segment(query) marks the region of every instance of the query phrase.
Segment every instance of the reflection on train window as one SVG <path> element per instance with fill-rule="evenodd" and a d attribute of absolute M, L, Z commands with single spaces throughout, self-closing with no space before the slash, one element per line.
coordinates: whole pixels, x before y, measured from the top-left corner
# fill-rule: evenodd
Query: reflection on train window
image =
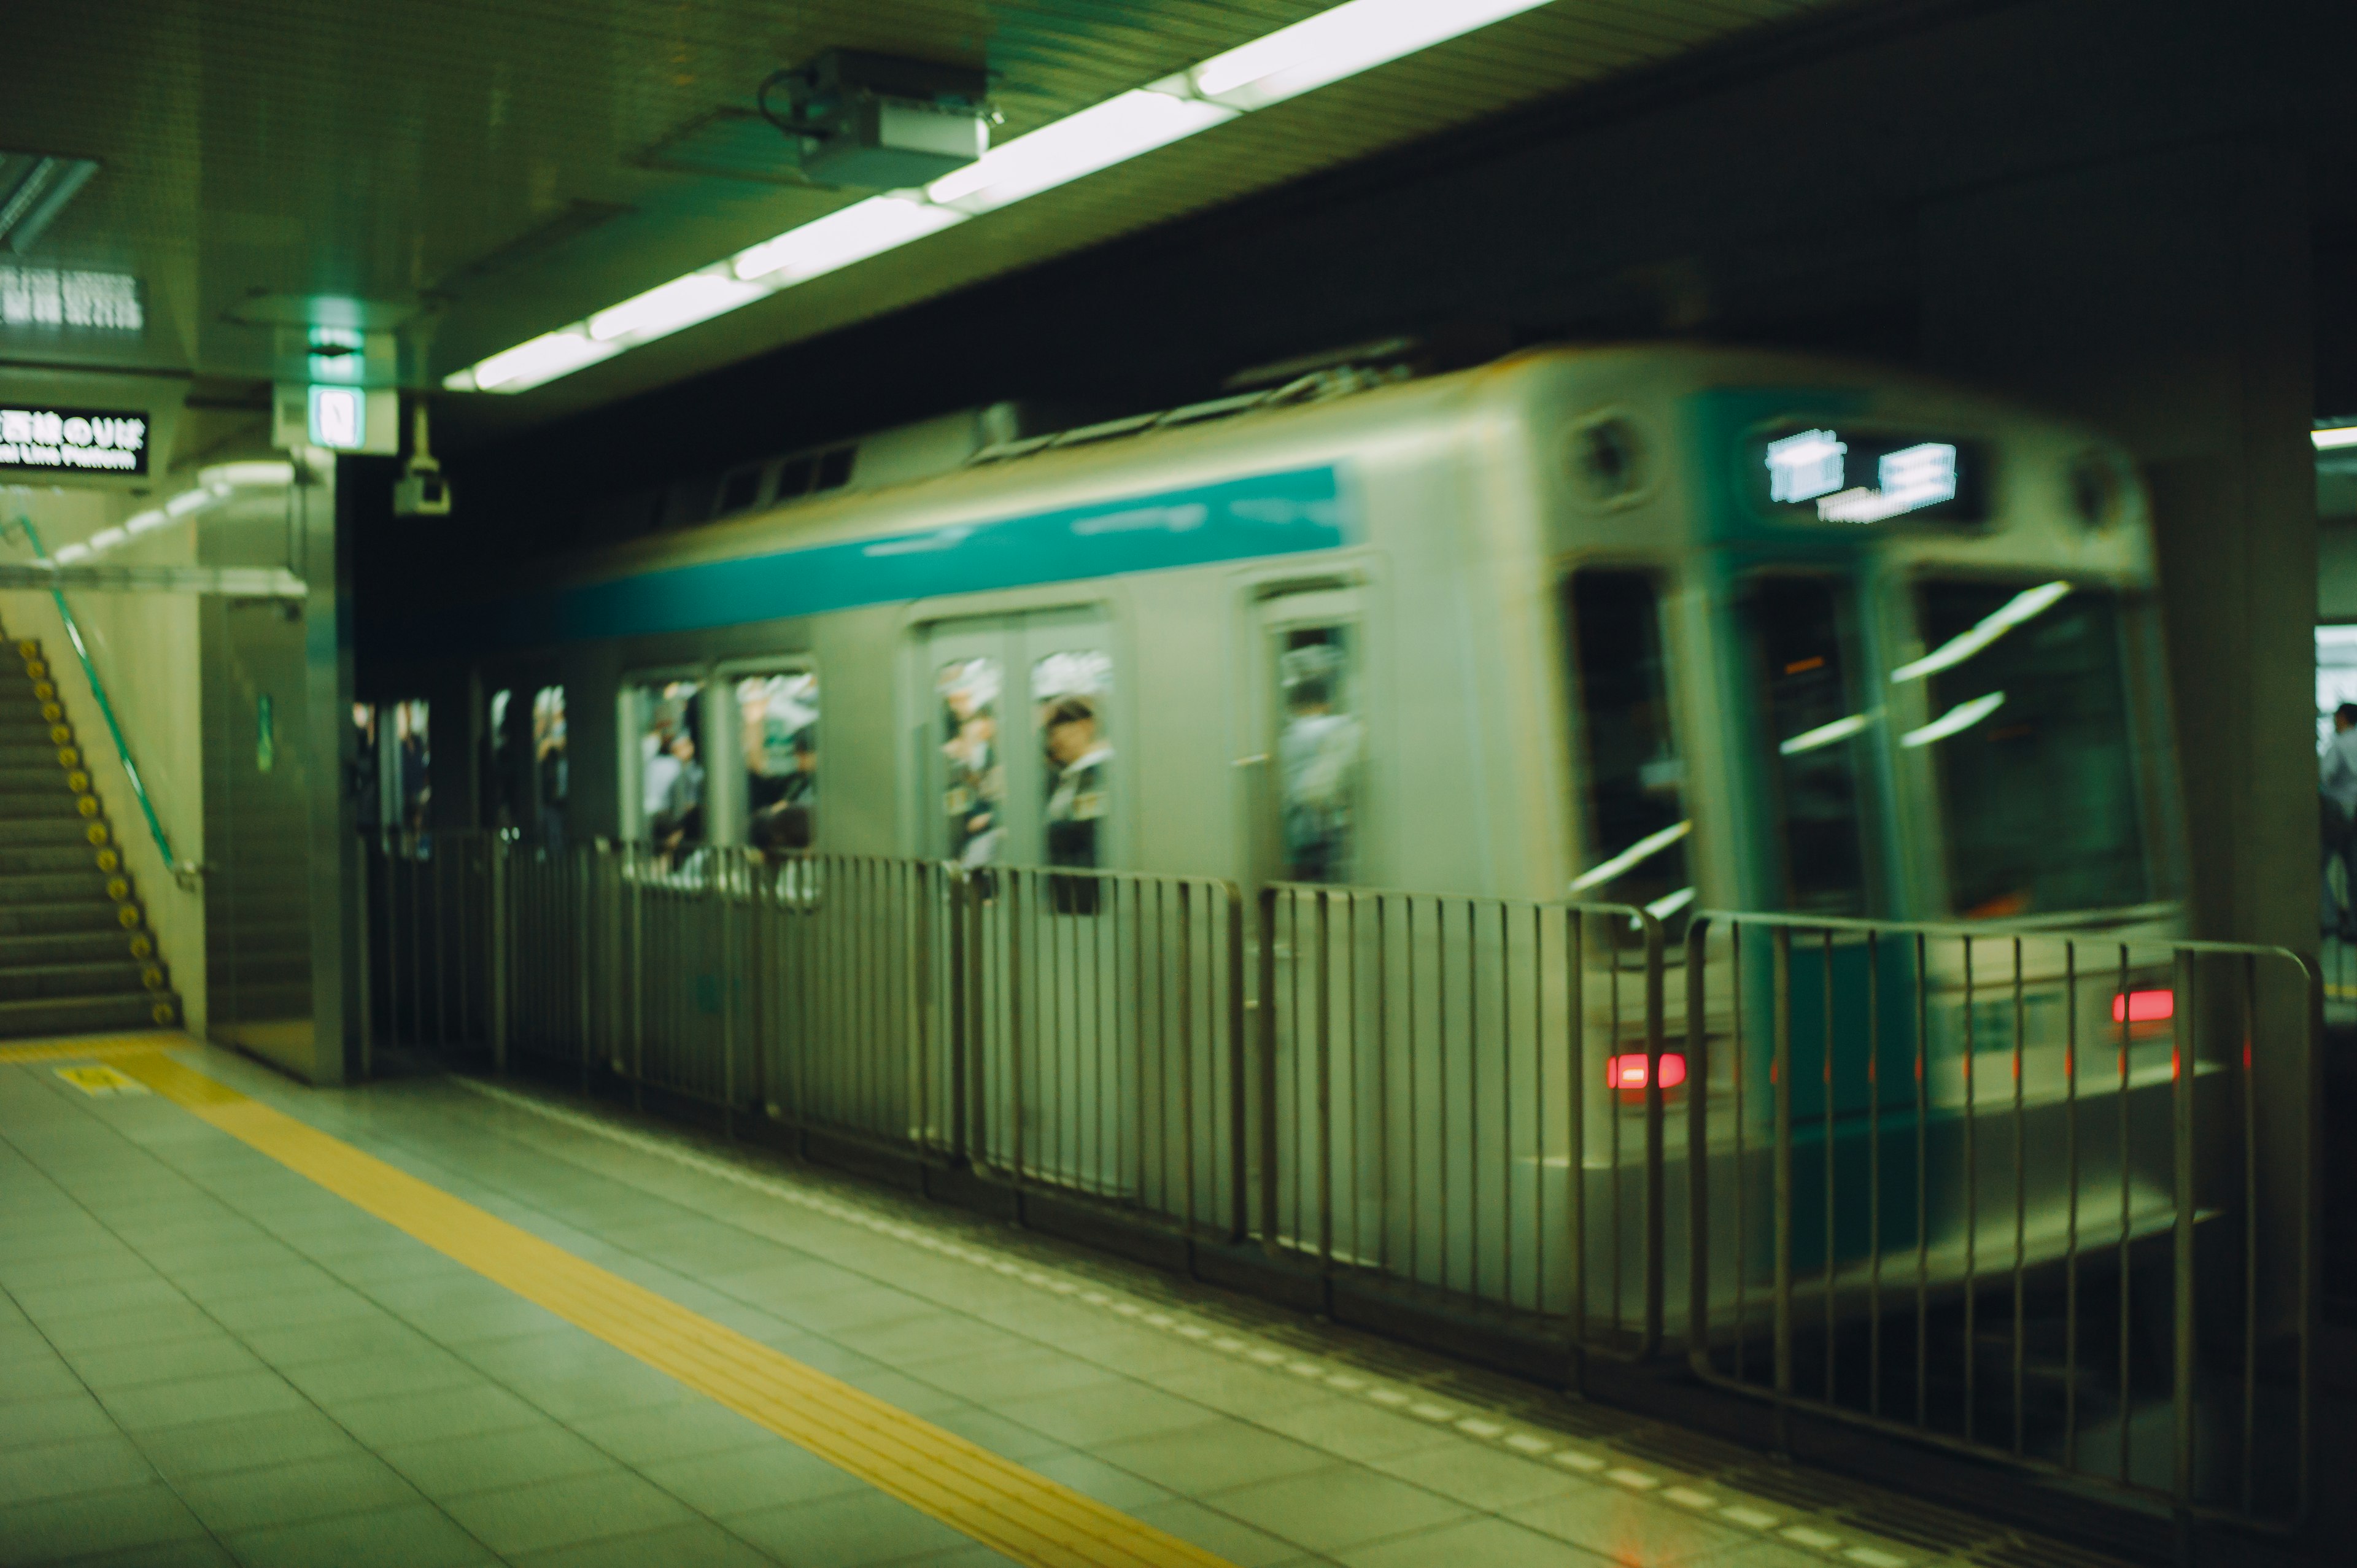
<path fill-rule="evenodd" d="M 538 839 L 551 846 L 561 845 L 569 785 L 565 692 L 561 684 L 539 688 L 533 697 L 531 715 L 533 764 L 529 794 Z"/>
<path fill-rule="evenodd" d="M 1845 651 L 1848 593 L 1824 578 L 1767 576 L 1752 580 L 1743 601 L 1750 647 L 1758 662 L 1764 700 L 1763 727 L 1776 748 L 1774 768 L 1788 908 L 1811 915 L 1854 916 L 1867 913 L 1866 869 L 1859 817 L 1858 738 L 1868 727 L 1850 684 Z"/>
<path fill-rule="evenodd" d="M 1112 673 L 1110 657 L 1097 649 L 1052 652 L 1036 660 L 1031 672 L 1032 693 L 1044 759 L 1042 822 L 1046 860 L 1049 865 L 1098 868 L 1106 847 L 1101 841 L 1101 829 L 1108 814 L 1113 752 L 1106 725 Z"/>
<path fill-rule="evenodd" d="M 1359 807 L 1360 765 L 1363 745 L 1350 627 L 1288 628 L 1278 633 L 1277 675 L 1282 717 L 1277 741 L 1277 772 L 1285 880 L 1300 883 L 1343 883 L 1351 880 Z"/>
<path fill-rule="evenodd" d="M 394 798 L 383 789 L 384 757 L 379 742 L 380 711 L 372 704 L 354 703 L 351 711 L 354 732 L 354 759 L 350 779 L 350 792 L 354 802 L 356 821 L 367 830 L 378 831 L 395 824 L 395 813 L 390 809 Z"/>
<path fill-rule="evenodd" d="M 747 843 L 764 853 L 808 852 L 814 843 L 818 757 L 819 685 L 813 671 L 790 671 L 747 676 L 737 681 L 736 694 L 740 723 L 740 750 L 746 775 Z"/>
<path fill-rule="evenodd" d="M 1006 771 L 996 730 L 1001 677 L 997 660 L 974 657 L 943 664 L 936 672 L 935 686 L 940 704 L 943 768 L 942 811 L 946 828 L 945 854 L 956 863 L 972 868 L 998 861 L 1005 837 Z"/>
<path fill-rule="evenodd" d="M 379 713 L 391 718 L 391 736 L 385 736 L 382 715 L 378 724 L 382 795 L 389 824 L 415 832 L 425 829 L 431 809 L 430 705 L 425 700 L 413 700 L 392 703 Z"/>
<path fill-rule="evenodd" d="M 705 772 L 700 730 L 699 683 L 686 680 L 647 683 L 637 688 L 640 802 L 649 842 L 666 854 L 704 842 L 706 836 Z"/>
<path fill-rule="evenodd" d="M 1571 883 L 1574 895 L 1641 906 L 1669 921 L 1691 906 L 1695 891 L 1688 864 L 1683 766 L 1674 740 L 1657 588 L 1649 575 L 1631 570 L 1584 570 L 1571 576 L 1566 595 L 1573 640 L 1572 690 L 1576 692 L 1587 779 L 1586 811 L 1591 865 Z"/>
<path fill-rule="evenodd" d="M 1923 585 L 1918 601 L 1926 656 L 1893 671 L 1895 681 L 1925 680 L 1927 724 L 1899 737 L 1903 748 L 1928 748 L 1934 757 L 1945 813 L 1949 880 L 1954 909 L 1966 917 L 1993 918 L 2130 906 L 2150 898 L 2122 667 L 2118 607 L 2114 595 L 2065 586 L 1941 582 Z"/>
<path fill-rule="evenodd" d="M 515 751 L 508 727 L 511 715 L 513 692 L 503 687 L 490 693 L 487 704 L 485 733 L 489 754 L 483 805 L 490 827 L 505 832 L 519 825 L 512 776 L 515 766 Z"/>

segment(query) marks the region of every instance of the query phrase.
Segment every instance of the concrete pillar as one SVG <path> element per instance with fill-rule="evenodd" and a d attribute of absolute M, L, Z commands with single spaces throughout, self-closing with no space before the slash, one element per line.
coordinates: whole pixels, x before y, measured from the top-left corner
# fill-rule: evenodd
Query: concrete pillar
<path fill-rule="evenodd" d="M 2218 142 L 2144 152 L 1956 195 L 1926 206 L 1921 229 L 1925 357 L 1931 366 L 2086 421 L 2121 437 L 2140 458 L 2152 492 L 2186 814 L 2192 933 L 2203 938 L 2284 946 L 2314 961 L 2319 864 L 2312 696 L 2318 552 L 2311 428 L 2314 366 L 2309 199 L 2301 161 L 2290 149 L 2255 142 Z M 2269 1318 L 2286 1323 L 2302 1192 L 2314 1190 L 2298 1155 L 2315 1112 L 2313 1077 L 2299 1070 L 2295 1035 L 2277 1027 L 2257 1055 L 2262 1245 L 2270 1262 Z M 2268 1016 L 2288 1026 L 2307 1005 L 2287 984 L 2264 994 Z"/>

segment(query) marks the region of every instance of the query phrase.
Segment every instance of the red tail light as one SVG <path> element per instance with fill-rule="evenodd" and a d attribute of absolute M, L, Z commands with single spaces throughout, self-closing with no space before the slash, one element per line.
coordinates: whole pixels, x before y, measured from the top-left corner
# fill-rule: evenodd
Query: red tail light
<path fill-rule="evenodd" d="M 1642 1090 L 1647 1087 L 1648 1058 L 1642 1052 L 1612 1057 L 1608 1063 L 1608 1087 L 1622 1090 Z M 1680 1086 L 1687 1078 L 1687 1064 L 1683 1055 L 1664 1052 L 1660 1058 L 1661 1087 L 1665 1090 Z"/>
<path fill-rule="evenodd" d="M 2114 1023 L 2142 1023 L 2166 1021 L 2174 1017 L 2174 995 L 2172 990 L 2140 990 L 2114 995 L 2111 1016 Z"/>

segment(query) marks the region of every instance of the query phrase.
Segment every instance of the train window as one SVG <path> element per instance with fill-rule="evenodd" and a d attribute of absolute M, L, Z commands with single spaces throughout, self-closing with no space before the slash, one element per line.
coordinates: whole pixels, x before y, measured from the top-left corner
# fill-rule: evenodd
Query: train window
<path fill-rule="evenodd" d="M 1359 807 L 1360 765 L 1363 746 L 1351 627 L 1286 627 L 1278 631 L 1277 676 L 1281 718 L 1276 745 L 1284 879 L 1300 883 L 1342 883 L 1351 880 Z"/>
<path fill-rule="evenodd" d="M 511 777 L 515 753 L 508 729 L 512 705 L 513 691 L 503 688 L 490 693 L 487 704 L 485 734 L 489 762 L 485 773 L 484 817 L 490 827 L 503 832 L 518 826 Z"/>
<path fill-rule="evenodd" d="M 389 711 L 393 721 L 391 745 L 382 750 L 384 779 L 382 796 L 393 824 L 414 832 L 425 829 L 431 809 L 430 704 L 422 699 L 391 703 Z"/>
<path fill-rule="evenodd" d="M 763 853 L 797 853 L 810 850 L 814 844 L 818 761 L 819 682 L 815 671 L 788 671 L 744 676 L 736 682 L 742 761 L 746 777 L 746 843 Z"/>
<path fill-rule="evenodd" d="M 1764 725 L 1776 749 L 1772 770 L 1781 832 L 1787 907 L 1796 912 L 1846 917 L 1865 914 L 1867 870 L 1859 811 L 1859 738 L 1869 727 L 1855 697 L 1845 651 L 1849 618 L 1847 591 L 1829 579 L 1764 575 L 1749 583 L 1742 604 L 1761 683 Z"/>
<path fill-rule="evenodd" d="M 1902 747 L 1928 749 L 1933 756 L 1945 812 L 1948 875 L 1954 910 L 1968 918 L 2002 918 L 2129 906 L 2150 897 L 2120 650 L 2119 610 L 2115 595 L 2062 585 L 1950 582 L 1924 583 L 1917 602 L 1927 655 L 1894 671 L 1895 680 L 1925 680 L 1927 724 L 1899 737 Z"/>
<path fill-rule="evenodd" d="M 723 477 L 716 510 L 716 515 L 724 516 L 751 508 L 758 500 L 763 469 L 757 465 L 734 469 Z"/>
<path fill-rule="evenodd" d="M 705 773 L 699 707 L 700 684 L 691 681 L 665 681 L 636 687 L 640 805 L 648 840 L 665 853 L 704 842 L 706 837 Z"/>
<path fill-rule="evenodd" d="M 782 466 L 776 492 L 777 499 L 782 500 L 799 498 L 810 491 L 816 466 L 813 457 L 803 456 L 787 460 Z"/>
<path fill-rule="evenodd" d="M 997 659 L 978 657 L 952 660 L 936 669 L 935 688 L 940 705 L 945 783 L 942 805 L 947 857 L 968 867 L 990 865 L 997 861 L 1005 839 L 1006 769 L 996 733 L 1001 670 Z"/>
<path fill-rule="evenodd" d="M 1102 825 L 1110 813 L 1113 749 L 1107 726 L 1112 670 L 1110 657 L 1099 649 L 1053 651 L 1035 660 L 1030 676 L 1044 762 L 1042 824 L 1047 863 L 1052 866 L 1099 867 L 1106 847 L 1101 841 Z"/>
<path fill-rule="evenodd" d="M 856 451 L 856 446 L 843 446 L 824 452 L 818 459 L 815 489 L 821 491 L 841 488 L 848 483 L 852 476 Z"/>
<path fill-rule="evenodd" d="M 1695 893 L 1684 840 L 1688 831 L 1683 770 L 1672 727 L 1657 587 L 1649 575 L 1626 570 L 1583 570 L 1570 577 L 1565 593 L 1573 641 L 1572 687 L 1577 693 L 1585 753 L 1587 831 L 1593 864 L 1570 885 L 1575 895 L 1643 905 L 1666 920 L 1691 905 Z"/>
<path fill-rule="evenodd" d="M 560 684 L 539 688 L 533 696 L 532 710 L 532 830 L 542 842 L 551 845 L 561 844 L 569 785 L 565 689 Z"/>

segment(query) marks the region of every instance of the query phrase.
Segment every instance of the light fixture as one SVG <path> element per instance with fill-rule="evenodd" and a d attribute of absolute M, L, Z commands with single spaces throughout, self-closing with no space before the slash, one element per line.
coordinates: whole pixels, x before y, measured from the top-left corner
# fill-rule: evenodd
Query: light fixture
<path fill-rule="evenodd" d="M 2311 435 L 2312 446 L 2317 450 L 2330 450 L 2357 446 L 2357 425 L 2345 425 L 2312 430 Z"/>
<path fill-rule="evenodd" d="M 1204 61 L 1186 73 L 1197 95 L 1247 111 L 1266 107 L 1536 7 L 1527 0 L 1352 0 Z"/>
<path fill-rule="evenodd" d="M 444 378 L 448 390 L 521 392 L 779 291 L 841 269 L 1257 111 L 1550 3 L 1546 0 L 1350 0 L 1141 88 L 1124 92 L 989 150 L 983 157 L 916 190 L 895 191 L 854 203 L 576 322 L 497 353 Z"/>
<path fill-rule="evenodd" d="M 931 202 L 969 214 L 987 212 L 1113 166 L 1239 116 L 1239 110 L 1156 88 L 1127 91 L 995 148 L 975 163 L 939 178 L 925 188 Z"/>

